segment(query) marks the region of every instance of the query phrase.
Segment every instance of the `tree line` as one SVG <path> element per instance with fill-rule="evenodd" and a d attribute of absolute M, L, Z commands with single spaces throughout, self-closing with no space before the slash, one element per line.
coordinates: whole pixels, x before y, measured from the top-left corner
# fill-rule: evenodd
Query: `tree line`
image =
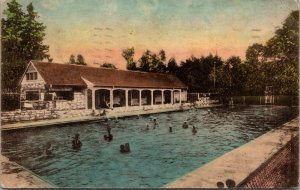
<path fill-rule="evenodd" d="M 181 79 L 184 83 L 188 85 L 190 92 L 203 92 L 218 93 L 222 95 L 263 95 L 266 86 L 270 85 L 274 87 L 274 93 L 278 95 L 298 95 L 299 73 L 298 64 L 299 66 L 299 11 L 292 11 L 285 20 L 280 28 L 276 30 L 274 36 L 269 39 L 264 45 L 255 43 L 247 48 L 245 61 L 242 61 L 240 57 L 236 56 L 231 56 L 226 61 L 217 55 L 212 55 L 197 57 L 193 56 L 177 64 L 175 58 L 171 58 L 166 62 L 166 54 L 163 49 L 157 54 L 147 50 L 143 53 L 140 59 L 134 61 L 134 48 L 128 48 L 123 50 L 122 55 L 126 61 L 128 70 L 136 70 L 150 72 L 172 73 Z"/>

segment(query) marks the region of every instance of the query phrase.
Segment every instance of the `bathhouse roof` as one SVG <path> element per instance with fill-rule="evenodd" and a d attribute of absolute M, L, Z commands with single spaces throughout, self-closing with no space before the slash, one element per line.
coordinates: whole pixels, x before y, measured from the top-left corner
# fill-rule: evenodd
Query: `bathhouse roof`
<path fill-rule="evenodd" d="M 48 85 L 69 85 L 88 86 L 84 80 L 84 79 L 90 82 L 96 87 L 125 87 L 148 88 L 188 88 L 185 84 L 175 76 L 170 74 L 152 73 L 133 71 L 118 70 L 114 69 L 103 68 L 99 68 L 84 66 L 65 64 L 52 63 L 37 61 L 30 61 L 38 71 Z"/>

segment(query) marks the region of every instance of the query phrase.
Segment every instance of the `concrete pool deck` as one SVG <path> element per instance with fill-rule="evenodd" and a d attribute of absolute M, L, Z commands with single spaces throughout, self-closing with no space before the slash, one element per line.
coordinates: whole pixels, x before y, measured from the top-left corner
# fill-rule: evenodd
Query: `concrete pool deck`
<path fill-rule="evenodd" d="M 17 122 L 19 123 L 1 125 L 1 130 L 4 131 L 20 129 L 39 127 L 45 127 L 49 126 L 67 124 L 83 122 L 95 121 L 113 118 L 120 117 L 125 117 L 141 115 L 154 114 L 168 112 L 180 111 L 185 110 L 192 109 L 189 107 L 184 107 L 183 109 L 178 107 L 170 107 L 168 108 L 152 109 L 146 110 L 142 110 L 127 112 L 115 112 L 109 113 L 105 116 L 82 116 L 67 118 L 62 118 L 43 120 L 34 121 L 26 122 Z M 213 105 L 204 105 L 200 107 L 197 107 L 197 109 L 214 107 L 221 106 L 220 104 L 217 104 Z"/>
<path fill-rule="evenodd" d="M 299 134 L 299 118 L 296 118 L 278 128 L 274 129 L 267 133 L 253 140 L 248 143 L 227 153 L 222 156 L 187 174 L 177 180 L 170 183 L 163 187 L 170 188 L 217 188 L 217 183 L 221 182 L 225 185 L 226 180 L 230 179 L 234 181 L 237 186 L 242 183 L 246 178 L 252 174 L 261 166 L 265 163 L 284 147 L 290 141 L 292 136 L 295 136 Z"/>
<path fill-rule="evenodd" d="M 9 161 L 7 157 L 0 155 L 1 167 L 1 174 L 0 179 L 2 188 L 52 188 L 57 186 L 43 180 L 30 171 L 25 168 L 14 162 Z"/>

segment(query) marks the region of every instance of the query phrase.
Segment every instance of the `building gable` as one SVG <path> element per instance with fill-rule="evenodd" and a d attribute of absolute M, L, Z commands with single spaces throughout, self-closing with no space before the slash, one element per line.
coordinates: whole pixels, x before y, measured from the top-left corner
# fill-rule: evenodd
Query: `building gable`
<path fill-rule="evenodd" d="M 45 82 L 43 78 L 35 67 L 32 62 L 29 62 L 29 63 L 21 79 L 20 84 L 22 85 L 27 84 L 38 83 L 45 84 Z"/>

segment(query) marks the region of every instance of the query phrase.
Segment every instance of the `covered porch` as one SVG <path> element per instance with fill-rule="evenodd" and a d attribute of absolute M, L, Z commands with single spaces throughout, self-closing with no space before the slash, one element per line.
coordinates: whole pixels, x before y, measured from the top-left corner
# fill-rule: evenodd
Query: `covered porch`
<path fill-rule="evenodd" d="M 130 88 L 110 88 L 98 87 L 94 87 L 90 88 L 86 91 L 86 94 L 87 109 L 97 110 L 98 109 L 124 109 L 128 110 L 139 109 L 143 109 L 146 107 L 155 107 L 164 105 L 168 105 L 168 106 L 176 104 L 180 104 L 186 102 L 187 98 L 187 91 L 184 89 L 152 89 Z"/>

